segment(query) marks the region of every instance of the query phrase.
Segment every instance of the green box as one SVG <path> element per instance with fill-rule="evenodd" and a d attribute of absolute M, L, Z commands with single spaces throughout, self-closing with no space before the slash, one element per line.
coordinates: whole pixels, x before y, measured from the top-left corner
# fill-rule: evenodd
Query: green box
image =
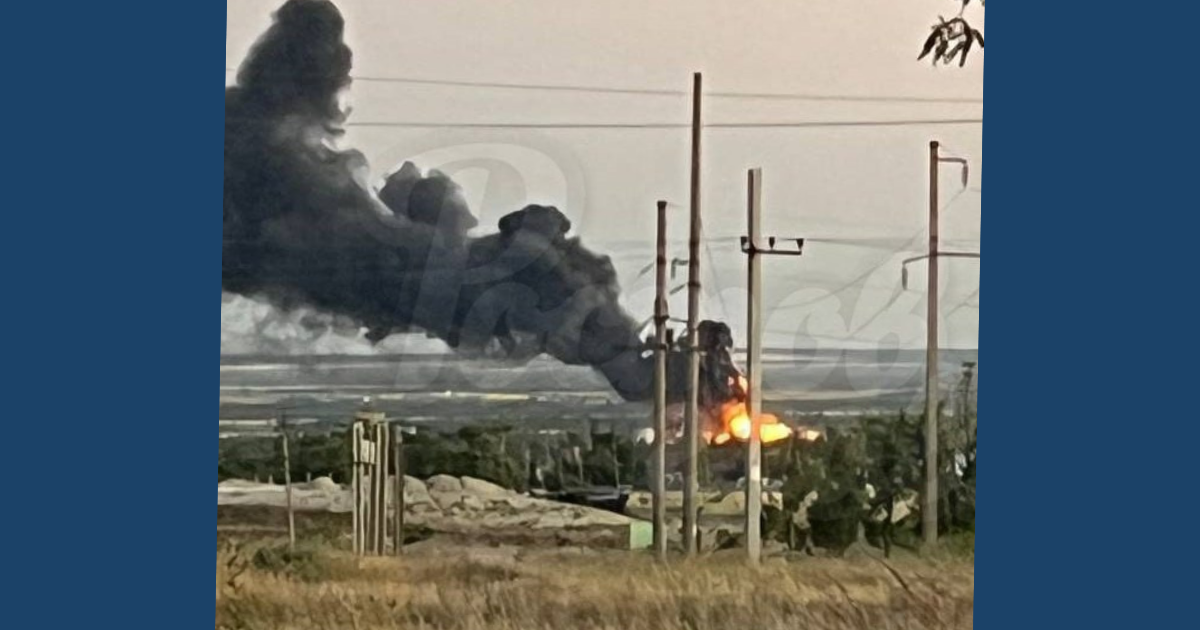
<path fill-rule="evenodd" d="M 653 532 L 652 523 L 645 521 L 633 521 L 629 527 L 629 548 L 633 550 L 643 549 L 647 549 L 651 547 L 653 543 Z"/>

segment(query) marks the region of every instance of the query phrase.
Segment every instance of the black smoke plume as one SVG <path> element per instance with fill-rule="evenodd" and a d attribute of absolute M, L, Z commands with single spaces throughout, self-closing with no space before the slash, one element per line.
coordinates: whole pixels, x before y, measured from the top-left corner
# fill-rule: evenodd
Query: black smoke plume
<path fill-rule="evenodd" d="M 370 187 L 367 161 L 360 152 L 333 148 L 347 115 L 339 105 L 339 94 L 350 85 L 351 51 L 342 41 L 344 24 L 339 11 L 328 0 L 289 0 L 275 13 L 273 26 L 258 40 L 238 72 L 236 85 L 226 90 L 223 286 L 229 292 L 266 298 L 283 310 L 308 305 L 366 325 L 373 341 L 398 332 L 421 330 L 462 352 L 525 359 L 544 352 L 568 364 L 592 365 L 628 400 L 646 399 L 651 393 L 652 365 L 633 319 L 619 307 L 617 277 L 608 257 L 587 250 L 570 232 L 571 222 L 554 207 L 532 205 L 501 218 L 498 233 L 475 238 L 467 234 L 477 224 L 454 181 L 439 172 L 422 173 L 410 163 L 391 175 L 378 193 Z M 672 399 L 682 393 L 683 361 L 671 360 Z"/>

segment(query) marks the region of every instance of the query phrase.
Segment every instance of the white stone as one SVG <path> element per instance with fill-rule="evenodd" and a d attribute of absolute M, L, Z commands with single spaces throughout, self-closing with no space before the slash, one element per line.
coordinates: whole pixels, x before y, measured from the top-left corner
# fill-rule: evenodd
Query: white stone
<path fill-rule="evenodd" d="M 549 528 L 558 529 L 565 528 L 568 524 L 568 520 L 565 514 L 550 512 L 541 514 L 536 522 L 531 526 L 535 529 L 545 529 Z"/>
<path fill-rule="evenodd" d="M 406 505 L 433 504 L 433 500 L 424 482 L 411 476 L 404 476 L 404 494 Z"/>
<path fill-rule="evenodd" d="M 448 475 L 436 475 L 429 478 L 426 483 L 429 493 L 461 493 L 463 490 L 463 486 L 459 478 Z"/>
<path fill-rule="evenodd" d="M 448 492 L 433 490 L 430 493 L 430 495 L 437 506 L 444 511 L 449 509 L 461 503 L 462 499 L 464 495 L 460 491 L 452 492 Z"/>
<path fill-rule="evenodd" d="M 515 510 L 528 510 L 536 506 L 536 500 L 531 498 L 530 498 L 517 495 L 506 498 L 504 501 L 506 505 Z"/>
<path fill-rule="evenodd" d="M 487 504 L 482 499 L 475 495 L 464 493 L 461 498 L 460 505 L 468 510 L 472 511 L 481 512 L 487 510 Z"/>
<path fill-rule="evenodd" d="M 483 499 L 503 498 L 508 496 L 513 493 L 509 490 L 491 482 L 467 476 L 463 476 L 461 480 L 462 489 L 464 493 Z"/>

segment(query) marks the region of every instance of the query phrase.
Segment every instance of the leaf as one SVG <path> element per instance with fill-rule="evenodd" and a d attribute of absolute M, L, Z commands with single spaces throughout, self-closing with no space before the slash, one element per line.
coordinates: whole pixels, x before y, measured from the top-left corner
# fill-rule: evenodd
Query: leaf
<path fill-rule="evenodd" d="M 947 65 L 952 62 L 954 58 L 959 52 L 964 50 L 965 42 L 970 42 L 969 38 L 964 41 L 961 41 L 954 46 L 949 52 L 944 55 L 943 60 Z M 963 58 L 965 61 L 965 53 Z"/>
<path fill-rule="evenodd" d="M 941 31 L 935 30 L 927 39 L 924 44 L 921 52 L 918 58 L 919 61 L 929 54 L 941 36 Z"/>
<path fill-rule="evenodd" d="M 949 45 L 949 40 L 943 40 L 938 46 L 933 57 L 933 62 L 935 66 L 938 59 L 944 59 L 946 51 Z"/>
<path fill-rule="evenodd" d="M 970 36 L 968 36 L 963 44 L 961 44 L 962 48 L 961 57 L 959 63 L 960 67 L 964 67 L 969 51 L 973 45 L 974 39 Z"/>

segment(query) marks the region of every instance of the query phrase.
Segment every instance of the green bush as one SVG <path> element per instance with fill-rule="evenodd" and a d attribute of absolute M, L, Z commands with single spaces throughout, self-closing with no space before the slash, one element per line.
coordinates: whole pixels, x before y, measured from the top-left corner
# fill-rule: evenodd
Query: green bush
<path fill-rule="evenodd" d="M 891 508 L 897 498 L 920 490 L 924 484 L 923 418 L 900 415 L 894 417 L 866 419 L 857 427 L 829 431 L 828 436 L 813 443 L 796 442 L 784 467 L 783 503 L 789 521 L 768 528 L 769 535 L 799 548 L 809 542 L 836 555 L 858 540 L 860 526 L 867 542 L 890 552 L 892 545 L 913 546 L 919 538 L 919 518 L 913 517 L 893 526 Z M 975 479 L 975 439 L 973 418 L 943 418 L 940 434 L 939 528 L 944 535 L 974 531 Z M 817 491 L 819 499 L 806 510 L 810 531 L 797 533 L 790 522 L 791 517 L 811 491 Z M 961 478 L 954 470 L 955 453 L 964 453 L 968 462 Z M 865 490 L 867 483 L 875 490 L 872 498 Z M 968 424 L 973 428 L 969 436 L 964 429 Z"/>

